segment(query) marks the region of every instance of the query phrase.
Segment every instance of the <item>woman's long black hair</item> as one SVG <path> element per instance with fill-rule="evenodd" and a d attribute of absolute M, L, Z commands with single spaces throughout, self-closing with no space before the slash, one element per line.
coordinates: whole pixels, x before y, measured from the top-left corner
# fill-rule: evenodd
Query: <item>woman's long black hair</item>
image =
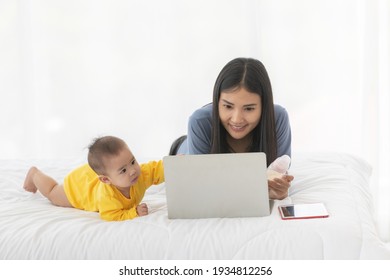
<path fill-rule="evenodd" d="M 248 148 L 248 152 L 262 152 L 266 153 L 268 165 L 276 159 L 277 155 L 277 146 L 273 97 L 271 83 L 267 72 L 263 64 L 258 60 L 250 58 L 236 58 L 225 65 L 218 76 L 214 87 L 213 98 L 213 121 L 212 136 L 211 153 L 230 153 L 231 151 L 227 141 L 227 132 L 220 121 L 219 112 L 219 101 L 221 92 L 225 91 L 230 91 L 243 88 L 252 93 L 258 94 L 261 98 L 262 110 L 261 117 L 259 123 L 252 131 L 252 145 Z"/>

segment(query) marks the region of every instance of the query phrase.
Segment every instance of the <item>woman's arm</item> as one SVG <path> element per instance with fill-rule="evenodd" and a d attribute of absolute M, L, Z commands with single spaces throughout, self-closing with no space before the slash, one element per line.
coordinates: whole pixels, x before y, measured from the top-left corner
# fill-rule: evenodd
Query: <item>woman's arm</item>
<path fill-rule="evenodd" d="M 206 154 L 210 153 L 211 144 L 212 116 L 212 106 L 213 105 L 209 104 L 195 111 L 190 117 L 188 123 L 187 141 L 188 149 L 188 154 Z"/>
<path fill-rule="evenodd" d="M 283 107 L 279 105 L 275 105 L 274 109 L 275 111 L 275 120 L 277 144 L 277 157 L 280 157 L 284 155 L 287 155 L 291 157 L 291 129 L 289 121 L 289 117 L 287 111 Z"/>

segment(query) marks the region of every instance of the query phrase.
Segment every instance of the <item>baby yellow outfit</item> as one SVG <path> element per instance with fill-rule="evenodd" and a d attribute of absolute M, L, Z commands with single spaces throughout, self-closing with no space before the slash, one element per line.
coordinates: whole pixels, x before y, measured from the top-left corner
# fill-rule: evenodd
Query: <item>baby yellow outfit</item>
<path fill-rule="evenodd" d="M 100 181 L 97 175 L 88 164 L 83 165 L 69 173 L 64 180 L 64 189 L 67 197 L 72 206 L 82 210 L 99 212 L 101 218 L 108 221 L 117 221 L 131 219 L 137 217 L 136 207 L 142 200 L 147 189 L 152 185 L 156 185 L 161 183 L 165 180 L 164 176 L 163 161 L 152 161 L 145 164 L 140 164 L 141 173 L 136 184 L 130 187 L 130 198 L 125 197 L 117 188 Z"/>

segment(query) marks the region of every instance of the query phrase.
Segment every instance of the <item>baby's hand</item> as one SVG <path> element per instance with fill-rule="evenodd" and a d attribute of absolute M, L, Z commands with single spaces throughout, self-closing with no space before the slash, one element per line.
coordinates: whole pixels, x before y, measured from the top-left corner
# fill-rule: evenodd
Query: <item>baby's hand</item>
<path fill-rule="evenodd" d="M 144 216 L 148 214 L 148 208 L 146 204 L 144 203 L 139 204 L 136 208 L 136 209 L 138 216 Z"/>

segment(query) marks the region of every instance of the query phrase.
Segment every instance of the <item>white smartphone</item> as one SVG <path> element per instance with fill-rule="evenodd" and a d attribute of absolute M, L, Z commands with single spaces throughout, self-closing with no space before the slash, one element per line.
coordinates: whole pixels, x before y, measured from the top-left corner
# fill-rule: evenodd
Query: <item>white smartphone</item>
<path fill-rule="evenodd" d="M 312 203 L 310 204 L 296 204 L 282 205 L 278 206 L 279 211 L 282 219 L 284 220 L 299 219 L 322 218 L 326 218 L 329 217 L 329 214 L 323 203 Z"/>

